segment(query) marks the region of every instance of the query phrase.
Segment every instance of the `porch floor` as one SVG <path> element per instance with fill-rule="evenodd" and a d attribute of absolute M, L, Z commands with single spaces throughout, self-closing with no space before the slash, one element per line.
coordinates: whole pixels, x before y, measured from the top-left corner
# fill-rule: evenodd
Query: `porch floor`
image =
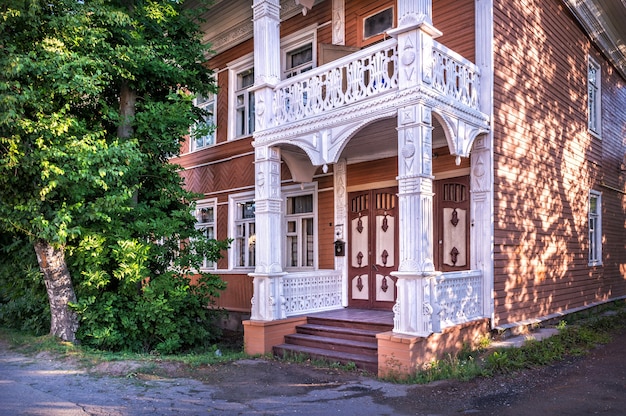
<path fill-rule="evenodd" d="M 307 317 L 335 320 L 336 321 L 355 322 L 384 325 L 390 325 L 393 327 L 394 322 L 393 321 L 394 315 L 393 311 L 387 310 L 360 309 L 354 308 L 343 308 L 341 309 L 321 312 L 306 314 Z"/>

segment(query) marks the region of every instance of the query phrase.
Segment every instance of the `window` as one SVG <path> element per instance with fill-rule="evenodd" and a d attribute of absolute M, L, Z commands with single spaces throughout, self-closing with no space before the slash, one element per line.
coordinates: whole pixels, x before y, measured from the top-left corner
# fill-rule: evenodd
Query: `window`
<path fill-rule="evenodd" d="M 232 265 L 237 268 L 242 267 L 254 267 L 256 264 L 255 250 L 256 242 L 255 217 L 255 205 L 252 194 L 248 195 L 243 195 L 232 197 L 230 202 L 232 218 L 234 218 L 233 225 L 234 229 L 232 234 L 234 237 L 232 255 Z"/>
<path fill-rule="evenodd" d="M 215 144 L 215 133 L 216 107 L 216 94 L 211 93 L 205 97 L 200 95 L 193 101 L 196 106 L 205 110 L 209 113 L 204 119 L 203 123 L 197 123 L 192 130 L 191 151 L 195 151 L 211 145 Z"/>
<path fill-rule="evenodd" d="M 365 46 L 384 39 L 386 31 L 394 27 L 395 21 L 394 7 L 385 7 L 387 8 L 370 10 L 366 11 L 359 15 L 360 23 L 358 27 L 358 36 L 359 46 Z"/>
<path fill-rule="evenodd" d="M 590 191 L 589 198 L 588 214 L 589 232 L 589 265 L 598 265 L 602 264 L 602 237 L 601 214 L 601 193 L 596 191 Z"/>
<path fill-rule="evenodd" d="M 289 78 L 312 69 L 315 67 L 316 57 L 316 51 L 314 47 L 316 43 L 316 27 L 308 27 L 281 40 L 282 70 L 284 79 Z"/>
<path fill-rule="evenodd" d="M 315 200 L 314 193 L 309 190 L 309 193 L 304 193 L 299 189 L 293 188 L 293 191 L 285 190 L 285 232 L 286 236 L 285 243 L 285 258 L 286 268 L 312 268 L 316 267 L 316 235 Z"/>
<path fill-rule="evenodd" d="M 247 90 L 254 85 L 254 76 L 253 60 L 251 55 L 250 55 L 234 63 L 229 64 L 230 99 L 229 112 L 229 139 L 235 139 L 252 135 L 255 128 L 255 110 L 254 93 Z"/>
<path fill-rule="evenodd" d="M 210 239 L 214 239 L 216 234 L 216 203 L 215 199 L 210 200 L 198 201 L 196 205 L 195 215 L 196 219 L 196 228 L 202 230 L 206 237 Z M 215 263 L 204 258 L 202 269 L 215 269 Z"/>
<path fill-rule="evenodd" d="M 601 136 L 601 69 L 598 63 L 590 56 L 588 59 L 588 128 L 591 133 L 599 137 Z"/>

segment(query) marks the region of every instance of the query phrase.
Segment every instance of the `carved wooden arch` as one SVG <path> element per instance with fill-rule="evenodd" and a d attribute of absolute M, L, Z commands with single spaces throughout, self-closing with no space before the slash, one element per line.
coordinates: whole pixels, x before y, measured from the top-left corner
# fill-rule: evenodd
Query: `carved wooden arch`
<path fill-rule="evenodd" d="M 397 116 L 397 110 L 383 112 L 367 117 L 359 118 L 347 123 L 326 128 L 304 135 L 288 139 L 279 139 L 271 142 L 270 146 L 285 147 L 296 147 L 302 150 L 308 157 L 313 166 L 322 166 L 336 163 L 340 158 L 343 151 L 350 140 L 362 129 L 368 125 L 377 121 Z"/>
<path fill-rule="evenodd" d="M 468 121 L 468 120 L 450 112 L 447 112 L 438 108 L 433 108 L 432 113 L 442 126 L 450 152 L 450 154 L 457 157 L 457 164 L 460 164 L 460 157 L 469 157 L 474 142 L 477 137 L 482 134 L 488 133 L 488 129 Z"/>

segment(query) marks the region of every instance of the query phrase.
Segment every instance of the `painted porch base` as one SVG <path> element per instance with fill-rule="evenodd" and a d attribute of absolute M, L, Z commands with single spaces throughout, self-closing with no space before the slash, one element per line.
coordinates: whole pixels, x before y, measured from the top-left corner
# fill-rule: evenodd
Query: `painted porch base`
<path fill-rule="evenodd" d="M 290 318 L 273 321 L 261 321 L 247 320 L 242 322 L 244 329 L 244 352 L 250 355 L 254 355 L 272 353 L 272 347 L 281 344 L 285 342 L 284 336 L 296 333 L 296 326 L 307 323 L 307 319 L 304 315 L 302 317 Z"/>
<path fill-rule="evenodd" d="M 443 358 L 445 354 L 459 352 L 465 345 L 476 346 L 481 336 L 490 332 L 489 319 L 480 319 L 445 329 L 442 333 L 432 334 L 426 338 L 422 337 L 405 335 L 388 332 L 377 334 L 378 346 L 378 376 L 382 378 L 390 377 L 402 379 L 413 375 L 424 364 L 434 360 Z"/>

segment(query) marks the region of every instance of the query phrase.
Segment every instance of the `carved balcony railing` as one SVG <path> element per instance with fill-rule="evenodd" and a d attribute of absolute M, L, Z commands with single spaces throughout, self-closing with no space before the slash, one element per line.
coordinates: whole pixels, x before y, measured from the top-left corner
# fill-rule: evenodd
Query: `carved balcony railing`
<path fill-rule="evenodd" d="M 483 277 L 481 271 L 465 271 L 459 272 L 445 273 L 435 279 L 434 291 L 436 304 L 433 319 L 433 330 L 436 330 L 438 325 L 440 330 L 463 323 L 482 318 L 483 316 Z"/>
<path fill-rule="evenodd" d="M 398 89 L 398 63 L 397 40 L 390 39 L 291 78 L 281 81 L 273 90 L 273 126 L 281 126 L 287 123 L 303 120 L 330 110 L 336 109 L 381 95 Z M 450 49 L 435 41 L 433 44 L 431 65 L 426 66 L 432 68 L 431 88 L 445 98 L 447 103 L 455 103 L 479 110 L 479 70 L 477 66 Z"/>
<path fill-rule="evenodd" d="M 340 271 L 332 270 L 316 270 L 318 271 L 289 273 L 282 277 L 282 291 L 284 300 L 285 316 L 288 317 L 308 313 L 328 310 L 337 309 L 342 307 L 342 277 Z"/>
<path fill-rule="evenodd" d="M 392 39 L 381 43 L 374 47 L 363 50 L 283 81 L 277 85 L 274 91 L 274 124 L 279 125 L 300 120 L 381 94 L 397 88 L 398 83 L 397 74 L 397 60 L 396 41 Z"/>
<path fill-rule="evenodd" d="M 479 108 L 478 94 L 479 90 L 479 70 L 477 66 L 467 60 L 457 53 L 437 42 L 433 42 L 433 73 L 432 88 L 446 96 L 472 108 L 478 110 Z"/>

